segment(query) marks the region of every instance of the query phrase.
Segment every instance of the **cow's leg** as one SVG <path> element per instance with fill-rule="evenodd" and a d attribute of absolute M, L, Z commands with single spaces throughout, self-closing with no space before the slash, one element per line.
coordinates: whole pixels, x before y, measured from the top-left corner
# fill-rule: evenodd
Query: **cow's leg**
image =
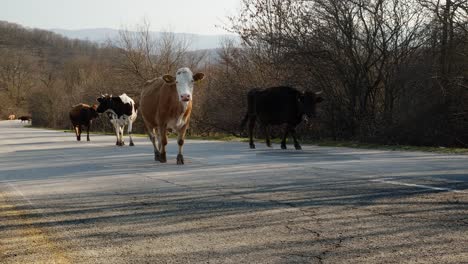
<path fill-rule="evenodd" d="M 89 132 L 91 124 L 92 123 L 88 123 L 87 126 L 87 141 L 90 141 Z"/>
<path fill-rule="evenodd" d="M 124 134 L 125 129 L 125 125 L 124 124 L 121 128 L 121 135 L 122 145 L 125 145 Z"/>
<path fill-rule="evenodd" d="M 146 130 L 148 134 L 149 138 L 153 145 L 154 151 L 154 157 L 155 161 L 159 161 L 160 154 L 158 144 L 157 146 L 156 140 L 157 134 L 155 129 L 151 127 L 147 126 L 146 125 Z"/>
<path fill-rule="evenodd" d="M 158 135 L 158 132 L 153 128 L 151 133 L 150 134 L 151 143 L 153 143 L 154 153 L 154 160 L 159 161 L 159 159 L 161 155 L 159 150 L 161 149 L 161 139 Z"/>
<path fill-rule="evenodd" d="M 178 135 L 178 141 L 177 139 L 178 147 L 177 165 L 182 165 L 184 164 L 184 160 L 182 152 L 183 150 L 184 140 L 186 132 L 187 126 L 186 124 L 179 132 Z"/>
<path fill-rule="evenodd" d="M 251 149 L 255 149 L 255 145 L 253 139 L 253 133 L 255 125 L 256 119 L 256 117 L 254 116 L 250 116 L 249 121 L 249 125 L 248 129 L 249 135 L 249 145 Z"/>
<path fill-rule="evenodd" d="M 158 147 L 159 153 L 159 157 L 158 161 L 161 157 L 162 149 L 162 138 L 159 127 L 156 131 L 157 142 L 156 142 Z"/>
<path fill-rule="evenodd" d="M 77 126 L 73 124 L 73 130 L 74 130 L 77 141 L 78 141 L 78 135 Z"/>
<path fill-rule="evenodd" d="M 129 139 L 130 141 L 129 146 L 134 146 L 134 144 L 132 136 L 132 123 L 134 122 L 130 121 L 129 122 L 128 126 L 127 131 L 129 135 Z"/>
<path fill-rule="evenodd" d="M 74 125 L 74 129 L 77 141 L 80 141 L 80 138 L 78 125 Z"/>
<path fill-rule="evenodd" d="M 285 130 L 281 143 L 281 149 L 287 149 L 286 142 L 286 141 L 290 128 L 289 126 L 286 126 Z"/>
<path fill-rule="evenodd" d="M 116 144 L 117 146 L 121 146 L 121 144 L 119 138 L 119 128 L 118 124 L 114 121 L 115 122 L 111 122 L 113 123 L 116 135 Z"/>
<path fill-rule="evenodd" d="M 77 126 L 77 131 L 78 135 L 77 136 L 77 140 L 80 141 L 81 140 L 81 136 L 82 130 L 81 124 Z"/>
<path fill-rule="evenodd" d="M 264 125 L 265 138 L 267 147 L 272 147 L 271 142 L 270 136 L 269 133 L 269 129 L 268 125 Z"/>
<path fill-rule="evenodd" d="M 296 133 L 295 128 L 291 128 L 290 130 L 294 141 L 294 146 L 296 150 L 300 150 L 302 149 L 296 137 Z"/>
<path fill-rule="evenodd" d="M 124 146 L 125 144 L 123 134 L 124 136 L 124 129 L 125 125 L 121 125 L 120 127 L 119 125 L 119 133 L 121 146 Z"/>
<path fill-rule="evenodd" d="M 159 145 L 160 155 L 159 161 L 162 163 L 163 163 L 167 162 L 166 153 L 166 146 L 168 142 L 167 137 L 166 125 L 161 125 L 158 129 L 158 141 Z"/>

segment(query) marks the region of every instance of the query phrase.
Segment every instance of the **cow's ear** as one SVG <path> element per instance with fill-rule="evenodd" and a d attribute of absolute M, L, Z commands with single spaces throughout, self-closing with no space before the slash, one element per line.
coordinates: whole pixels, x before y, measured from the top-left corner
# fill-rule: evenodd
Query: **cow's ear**
<path fill-rule="evenodd" d="M 97 100 L 99 103 L 102 103 L 103 98 L 102 97 L 98 97 Z"/>
<path fill-rule="evenodd" d="M 165 74 L 167 75 L 163 75 L 162 79 L 167 83 L 174 83 L 176 81 L 175 77 L 171 76 L 173 75 Z"/>
<path fill-rule="evenodd" d="M 197 74 L 193 75 L 193 79 L 195 83 L 196 82 L 200 81 L 204 79 L 205 75 L 204 73 L 195 73 Z"/>

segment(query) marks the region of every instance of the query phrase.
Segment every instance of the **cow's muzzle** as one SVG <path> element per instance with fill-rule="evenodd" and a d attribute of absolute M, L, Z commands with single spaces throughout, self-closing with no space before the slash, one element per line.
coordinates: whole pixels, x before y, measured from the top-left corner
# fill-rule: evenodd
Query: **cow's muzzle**
<path fill-rule="evenodd" d="M 186 95 L 181 95 L 180 98 L 181 101 L 184 102 L 189 102 L 191 98 L 190 94 L 184 94 Z"/>

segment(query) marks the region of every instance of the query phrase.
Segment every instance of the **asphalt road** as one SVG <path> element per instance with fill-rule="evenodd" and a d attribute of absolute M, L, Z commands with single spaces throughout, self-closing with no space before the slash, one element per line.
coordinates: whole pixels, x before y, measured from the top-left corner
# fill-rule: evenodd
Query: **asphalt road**
<path fill-rule="evenodd" d="M 468 263 L 468 156 L 423 153 L 303 146 L 304 151 L 282 150 L 276 144 L 271 150 L 259 143 L 256 150 L 250 150 L 247 143 L 186 140 L 185 149 L 186 166 L 176 166 L 176 145 L 173 140 L 169 143 L 167 164 L 156 163 L 153 159 L 152 148 L 147 138 L 136 138 L 134 147 L 117 147 L 113 136 L 91 135 L 91 142 L 76 142 L 72 133 L 25 128 L 17 121 L 1 121 L 0 126 L 0 263 Z"/>

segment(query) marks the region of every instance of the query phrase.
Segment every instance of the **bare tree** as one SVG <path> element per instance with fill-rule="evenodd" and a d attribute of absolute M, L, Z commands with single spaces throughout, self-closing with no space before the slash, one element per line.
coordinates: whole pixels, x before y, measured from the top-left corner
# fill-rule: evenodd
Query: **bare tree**
<path fill-rule="evenodd" d="M 6 101 L 4 105 L 9 105 L 9 111 L 16 112 L 26 112 L 26 100 L 29 95 L 29 92 L 34 85 L 34 76 L 35 74 L 34 69 L 36 61 L 33 57 L 23 50 L 10 50 L 1 48 L 0 51 L 0 56 L 3 60 L 0 60 L 0 92 Z"/>
<path fill-rule="evenodd" d="M 142 25 L 138 25 L 136 31 L 125 29 L 120 31 L 118 40 L 111 44 L 120 51 L 120 56 L 116 58 L 116 70 L 125 76 L 127 82 L 134 87 L 139 86 L 142 82 L 175 70 L 183 64 L 190 44 L 188 40 L 176 38 L 174 33 L 165 32 L 158 35 L 153 34 L 150 30 L 150 24 L 145 20 Z"/>

